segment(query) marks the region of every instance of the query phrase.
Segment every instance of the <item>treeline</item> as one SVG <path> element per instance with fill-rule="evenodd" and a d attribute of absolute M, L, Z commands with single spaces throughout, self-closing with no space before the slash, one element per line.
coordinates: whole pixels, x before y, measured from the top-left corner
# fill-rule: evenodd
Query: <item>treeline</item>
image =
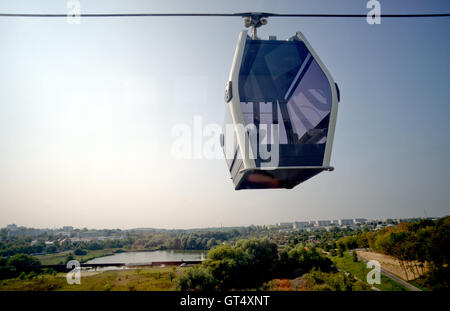
<path fill-rule="evenodd" d="M 72 246 L 68 245 L 67 248 L 70 249 L 75 249 L 96 250 L 116 248 L 130 248 L 133 243 L 133 239 L 131 238 L 126 238 L 124 239 L 118 239 L 96 240 L 84 242 L 85 241 L 76 242 L 72 243 Z"/>
<path fill-rule="evenodd" d="M 29 254 L 50 253 L 54 253 L 63 251 L 80 249 L 89 250 L 95 250 L 115 248 L 130 248 L 134 241 L 132 238 L 118 239 L 95 240 L 89 241 L 78 241 L 73 243 L 68 240 L 62 241 L 61 242 L 55 241 L 50 245 L 46 245 L 44 240 L 38 240 L 35 244 L 31 245 L 32 239 L 28 236 L 23 238 L 16 238 L 0 242 L 0 257 L 9 257 L 18 254 Z"/>
<path fill-rule="evenodd" d="M 256 227 L 249 227 L 247 228 L 243 228 L 220 231 L 206 231 L 184 232 L 177 232 L 169 231 L 150 233 L 143 235 L 134 235 L 135 240 L 131 248 L 137 249 L 158 250 L 165 249 L 188 250 L 208 250 L 225 242 L 233 241 L 243 237 L 246 237 L 257 231 Z"/>
<path fill-rule="evenodd" d="M 35 275 L 37 274 L 29 268 L 35 265 L 40 265 L 40 261 L 33 257 L 26 254 L 17 254 L 9 258 L 0 258 L 0 280 L 5 279 L 19 277 L 23 279 L 26 276 L 31 272 Z M 45 273 L 50 271 L 42 271 Z"/>
<path fill-rule="evenodd" d="M 257 227 L 245 227 L 247 228 L 230 229 L 211 231 L 207 231 L 201 230 L 197 231 L 165 230 L 157 230 L 150 232 L 131 232 L 127 233 L 126 237 L 119 239 L 112 239 L 84 241 L 79 241 L 71 242 L 71 240 L 60 236 L 52 237 L 52 244 L 48 245 L 41 239 L 36 240 L 32 243 L 33 237 L 10 237 L 4 236 L 0 237 L 0 257 L 8 257 L 18 254 L 32 254 L 53 253 L 70 250 L 97 250 L 114 248 L 118 248 L 140 250 L 161 250 L 165 249 L 188 250 L 208 250 L 225 242 L 233 242 L 239 238 L 248 237 L 259 232 Z"/>
<path fill-rule="evenodd" d="M 433 221 L 425 219 L 412 223 L 400 223 L 399 225 L 372 232 L 364 232 L 358 235 L 345 237 L 337 241 L 337 245 L 339 252 L 346 249 L 363 248 L 370 248 L 378 252 L 395 257 L 399 262 L 406 275 L 409 270 L 416 278 L 420 277 L 426 286 L 435 289 L 449 289 L 450 273 L 449 258 L 450 260 L 450 215 Z"/>
<path fill-rule="evenodd" d="M 329 258 L 324 257 L 315 248 L 309 249 L 299 245 L 279 253 L 276 245 L 267 239 L 253 239 L 249 240 L 240 240 L 236 242 L 234 246 L 226 245 L 221 245 L 208 252 L 208 259 L 203 262 L 201 266 L 194 267 L 188 270 L 176 280 L 176 286 L 178 290 L 222 290 L 245 289 L 256 289 L 264 287 L 267 281 L 277 278 L 296 278 L 314 269 L 317 269 L 323 272 L 336 272 L 336 269 Z"/>
<path fill-rule="evenodd" d="M 16 254 L 27 254 L 40 253 L 44 252 L 49 249 L 49 253 L 50 252 L 55 252 L 57 251 L 56 247 L 48 248 L 44 241 L 40 241 L 34 245 L 31 245 L 32 238 L 19 238 L 3 242 L 0 242 L 0 257 L 7 257 L 12 256 Z"/>

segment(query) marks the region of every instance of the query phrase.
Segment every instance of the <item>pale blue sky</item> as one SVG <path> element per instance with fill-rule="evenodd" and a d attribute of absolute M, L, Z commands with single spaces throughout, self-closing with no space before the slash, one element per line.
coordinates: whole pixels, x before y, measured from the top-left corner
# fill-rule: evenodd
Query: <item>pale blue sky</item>
<path fill-rule="evenodd" d="M 275 35 L 279 38 L 288 38 L 298 31 L 303 32 L 340 86 L 341 98 L 331 162 L 336 169 L 319 175 L 292 190 L 234 191 L 224 160 L 178 160 L 171 157 L 172 127 L 179 123 L 192 124 L 194 116 L 202 116 L 205 123 L 222 123 L 224 111 L 223 95 L 238 35 L 244 26 L 241 18 L 157 18 L 82 19 L 80 25 L 67 24 L 65 19 L 26 19 L 0 18 L 0 227 L 12 223 L 37 227 L 58 227 L 64 225 L 113 228 L 150 227 L 175 228 L 268 224 L 284 221 L 364 217 L 371 218 L 424 216 L 424 208 L 429 216 L 450 215 L 450 169 L 447 162 L 450 157 L 450 100 L 449 91 L 450 69 L 450 18 L 422 19 L 383 19 L 381 25 L 368 25 L 364 19 L 269 19 L 269 24 L 259 31 L 261 36 Z M 366 1 L 357 0 L 263 1 L 81 1 L 81 13 L 166 12 L 228 12 L 263 11 L 279 13 L 367 13 Z M 450 1 L 382 1 L 382 13 L 417 13 L 450 12 Z M 0 13 L 66 13 L 66 1 L 0 1 Z"/>

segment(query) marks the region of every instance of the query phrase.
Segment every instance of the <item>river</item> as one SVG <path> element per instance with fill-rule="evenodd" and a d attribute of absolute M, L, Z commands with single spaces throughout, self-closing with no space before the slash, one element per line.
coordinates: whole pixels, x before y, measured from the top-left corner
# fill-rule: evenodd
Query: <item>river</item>
<path fill-rule="evenodd" d="M 107 256 L 97 258 L 87 261 L 87 263 L 92 264 L 100 264 L 119 263 L 130 264 L 149 263 L 155 261 L 189 261 L 204 260 L 207 255 L 207 251 L 195 250 L 159 250 L 157 251 L 125 252 Z"/>

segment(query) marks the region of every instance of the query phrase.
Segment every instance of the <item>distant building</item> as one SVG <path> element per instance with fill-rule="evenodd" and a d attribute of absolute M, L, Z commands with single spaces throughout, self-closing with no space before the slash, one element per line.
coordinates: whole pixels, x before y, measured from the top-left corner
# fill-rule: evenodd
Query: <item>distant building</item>
<path fill-rule="evenodd" d="M 305 221 L 300 221 L 302 222 L 294 222 L 293 225 L 293 229 L 298 229 L 296 230 L 303 229 L 304 229 L 308 227 L 309 226 L 309 222 Z"/>
<path fill-rule="evenodd" d="M 354 223 L 353 219 L 339 219 L 339 224 L 340 226 L 344 226 L 353 225 Z"/>
<path fill-rule="evenodd" d="M 105 240 L 119 240 L 123 238 L 120 236 L 98 236 L 100 237 L 96 237 L 92 239 L 104 241 Z"/>
<path fill-rule="evenodd" d="M 102 236 L 102 232 L 94 230 L 90 231 L 81 232 L 80 234 L 79 234 L 81 238 L 95 237 L 99 237 Z"/>
<path fill-rule="evenodd" d="M 12 237 L 22 237 L 29 236 L 35 238 L 39 236 L 42 232 L 40 229 L 27 228 L 22 226 L 19 227 L 14 224 L 7 226 L 8 230 L 8 235 Z"/>
<path fill-rule="evenodd" d="M 377 224 L 379 225 L 376 225 L 375 230 L 379 230 L 385 227 L 385 226 L 381 224 Z"/>
<path fill-rule="evenodd" d="M 72 232 L 74 230 L 73 226 L 63 226 L 62 231 L 65 232 Z"/>
<path fill-rule="evenodd" d="M 292 223 L 288 222 L 280 222 L 279 224 L 278 222 L 278 227 L 284 227 L 284 228 L 288 227 L 292 227 Z"/>
<path fill-rule="evenodd" d="M 315 224 L 316 224 L 316 226 L 320 227 L 324 227 L 330 225 L 331 223 L 331 221 L 329 220 L 317 220 Z"/>
<path fill-rule="evenodd" d="M 6 228 L 12 231 L 17 230 L 18 228 L 16 224 L 8 224 Z"/>
<path fill-rule="evenodd" d="M 321 230 L 317 227 L 308 227 L 306 230 L 309 232 L 319 231 Z"/>
<path fill-rule="evenodd" d="M 292 229 L 285 228 L 283 229 L 282 229 L 277 230 L 281 233 L 288 233 L 292 231 Z"/>
<path fill-rule="evenodd" d="M 311 242 L 316 242 L 317 241 L 316 236 L 312 235 L 311 234 L 308 238 L 308 241 Z"/>
<path fill-rule="evenodd" d="M 73 243 L 76 242 L 87 242 L 92 240 L 92 238 L 85 238 L 71 237 L 73 238 L 69 238 L 69 241 Z"/>
<path fill-rule="evenodd" d="M 66 242 L 70 243 L 72 241 L 68 238 L 61 238 L 63 239 L 59 239 L 58 242 L 59 245 L 62 245 Z"/>
<path fill-rule="evenodd" d="M 367 221 L 367 219 L 363 218 L 355 218 L 354 221 L 355 224 L 365 224 Z"/>

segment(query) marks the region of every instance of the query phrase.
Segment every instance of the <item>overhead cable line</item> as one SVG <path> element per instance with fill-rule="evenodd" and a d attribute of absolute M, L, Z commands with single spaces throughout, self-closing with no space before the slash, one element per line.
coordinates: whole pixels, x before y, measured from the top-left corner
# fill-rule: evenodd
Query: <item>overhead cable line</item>
<path fill-rule="evenodd" d="M 367 14 L 283 14 L 260 12 L 248 12 L 244 13 L 89 13 L 76 15 L 85 18 L 92 18 L 137 17 L 248 17 L 256 15 L 263 17 L 286 17 L 309 18 L 363 18 L 367 17 Z M 423 18 L 446 17 L 450 17 L 450 13 L 431 13 L 427 14 L 385 14 L 375 15 L 383 18 Z M 12 13 L 0 13 L 0 17 L 25 17 L 58 18 L 70 16 L 72 14 L 58 14 Z"/>

